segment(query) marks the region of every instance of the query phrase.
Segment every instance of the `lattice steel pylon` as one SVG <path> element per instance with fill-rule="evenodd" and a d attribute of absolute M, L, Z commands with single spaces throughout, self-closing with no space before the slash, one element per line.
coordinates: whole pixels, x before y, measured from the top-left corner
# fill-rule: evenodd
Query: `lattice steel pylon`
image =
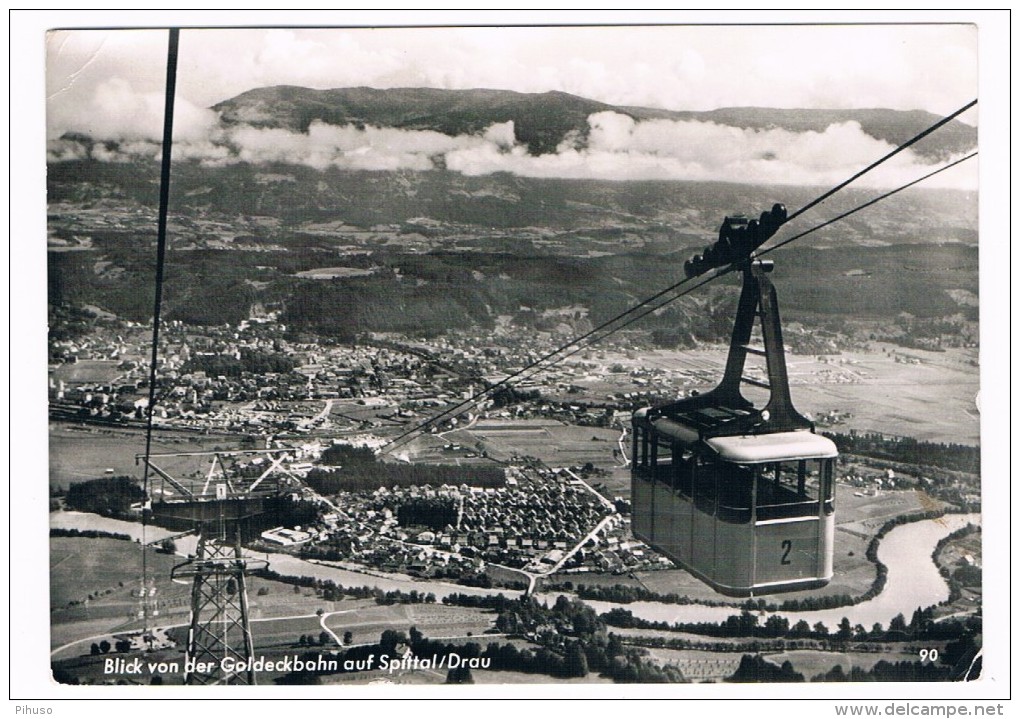
<path fill-rule="evenodd" d="M 173 569 L 172 579 L 192 577 L 191 614 L 185 665 L 185 683 L 195 685 L 218 684 L 257 684 L 252 666 L 254 653 L 246 588 L 246 575 L 254 563 L 266 567 L 267 561 L 244 557 L 241 549 L 239 525 L 222 517 L 218 522 L 200 524 L 196 557 Z"/>
<path fill-rule="evenodd" d="M 255 674 L 251 668 L 254 657 L 245 579 L 252 571 L 268 567 L 269 561 L 245 556 L 242 550 L 242 529 L 249 520 L 267 512 L 266 501 L 288 494 L 299 494 L 307 489 L 299 478 L 284 465 L 293 449 L 279 449 L 173 453 L 136 455 L 163 482 L 151 490 L 159 499 L 151 503 L 152 517 L 193 526 L 199 538 L 195 555 L 172 569 L 171 580 L 191 584 L 191 613 L 186 653 L 185 684 L 256 684 Z M 155 462 L 182 457 L 200 458 L 212 457 L 212 467 L 202 482 L 175 477 Z M 223 460 L 245 455 L 255 455 L 269 460 L 264 470 L 261 459 L 257 470 L 247 467 L 248 475 Z"/>

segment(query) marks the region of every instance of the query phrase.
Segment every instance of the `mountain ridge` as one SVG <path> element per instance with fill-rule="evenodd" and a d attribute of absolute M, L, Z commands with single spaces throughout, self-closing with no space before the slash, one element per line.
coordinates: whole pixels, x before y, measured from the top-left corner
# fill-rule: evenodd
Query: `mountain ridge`
<path fill-rule="evenodd" d="M 292 85 L 255 88 L 211 106 L 225 124 L 247 124 L 257 127 L 277 127 L 305 133 L 314 121 L 335 125 L 368 126 L 437 131 L 451 136 L 479 133 L 494 124 L 512 121 L 517 141 L 526 145 L 532 154 L 554 153 L 564 141 L 584 142 L 588 134 L 588 116 L 600 112 L 616 112 L 638 121 L 661 120 L 707 122 L 753 130 L 782 129 L 794 132 L 821 132 L 834 123 L 857 122 L 870 137 L 897 145 L 938 121 L 939 116 L 923 110 L 894 110 L 882 108 L 828 109 L 745 107 L 737 106 L 698 111 L 614 105 L 560 91 L 532 93 L 486 88 L 459 90 L 414 87 L 381 89 L 364 86 L 321 90 Z M 943 159 L 976 146 L 978 129 L 954 119 L 933 136 L 918 144 L 914 151 L 931 160 Z"/>

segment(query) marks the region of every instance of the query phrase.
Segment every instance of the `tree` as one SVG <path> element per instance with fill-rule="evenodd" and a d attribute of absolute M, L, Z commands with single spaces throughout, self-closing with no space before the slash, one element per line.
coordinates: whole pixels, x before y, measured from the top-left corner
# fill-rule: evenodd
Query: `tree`
<path fill-rule="evenodd" d="M 809 636 L 811 632 L 811 628 L 807 621 L 801 619 L 793 626 L 790 632 L 791 636 L 800 638 Z M 766 622 L 766 627 L 768 623 Z"/>
<path fill-rule="evenodd" d="M 90 649 L 90 654 L 93 656 L 99 655 L 101 653 L 99 645 L 96 643 L 92 643 Z"/>
<path fill-rule="evenodd" d="M 474 682 L 470 668 L 466 666 L 458 666 L 460 667 L 450 669 L 447 674 L 446 683 L 449 684 L 473 684 Z"/>
<path fill-rule="evenodd" d="M 99 647 L 101 654 L 105 654 L 109 652 L 111 648 L 111 645 L 109 641 L 104 639 L 100 642 Z"/>
<path fill-rule="evenodd" d="M 163 553 L 170 554 L 175 554 L 177 550 L 176 542 L 171 538 L 167 536 L 160 544 L 160 548 Z"/>
<path fill-rule="evenodd" d="M 765 622 L 764 627 L 768 636 L 782 637 L 789 631 L 789 620 L 779 615 L 770 615 Z"/>
<path fill-rule="evenodd" d="M 414 626 L 409 629 L 409 635 L 410 645 L 413 650 L 421 645 L 425 638 L 423 633 Z"/>
<path fill-rule="evenodd" d="M 331 636 L 327 631 L 324 630 L 319 633 L 319 645 L 324 646 L 330 642 Z"/>
<path fill-rule="evenodd" d="M 120 653 L 124 653 L 130 651 L 132 645 L 130 640 L 126 639 L 121 639 L 116 642 L 115 647 L 116 651 Z"/>
<path fill-rule="evenodd" d="M 804 682 L 804 676 L 794 671 L 791 663 L 787 660 L 779 667 L 767 661 L 761 655 L 744 655 L 737 670 L 727 681 L 732 682 Z"/>
<path fill-rule="evenodd" d="M 588 665 L 587 658 L 579 642 L 574 642 L 569 645 L 566 651 L 565 664 L 565 674 L 569 677 L 585 677 L 588 672 Z"/>
<path fill-rule="evenodd" d="M 353 636 L 352 632 L 348 630 L 344 632 L 343 637 L 343 641 L 344 645 L 349 645 L 353 643 Z"/>
<path fill-rule="evenodd" d="M 843 617 L 839 625 L 836 638 L 842 641 L 846 641 L 852 638 L 853 632 L 852 625 L 847 617 Z"/>
<path fill-rule="evenodd" d="M 388 654 L 392 654 L 398 644 L 402 643 L 406 644 L 408 640 L 404 633 L 389 629 L 382 632 L 380 643 L 380 647 L 383 653 Z"/>

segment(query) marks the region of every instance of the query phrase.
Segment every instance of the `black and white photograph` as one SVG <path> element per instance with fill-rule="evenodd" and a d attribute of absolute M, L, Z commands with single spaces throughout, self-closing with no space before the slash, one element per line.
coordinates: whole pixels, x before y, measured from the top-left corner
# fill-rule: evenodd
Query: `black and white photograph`
<path fill-rule="evenodd" d="M 736 13 L 648 15 L 408 15 L 385 13 L 204 16 L 48 14 L 24 43 L 45 60 L 32 169 L 44 177 L 30 232 L 12 234 L 12 284 L 20 246 L 33 255 L 31 386 L 11 392 L 35 412 L 12 444 L 13 462 L 47 467 L 48 484 L 11 469 L 12 516 L 21 493 L 38 508 L 11 527 L 39 541 L 32 565 L 32 676 L 20 714 L 51 699 L 492 698 L 826 699 L 835 715 L 1002 715 L 1009 682 L 1008 346 L 1008 189 L 989 187 L 980 148 L 1008 154 L 1008 137 L 985 145 L 986 95 L 1009 90 L 983 78 L 987 20 L 959 13 Z"/>

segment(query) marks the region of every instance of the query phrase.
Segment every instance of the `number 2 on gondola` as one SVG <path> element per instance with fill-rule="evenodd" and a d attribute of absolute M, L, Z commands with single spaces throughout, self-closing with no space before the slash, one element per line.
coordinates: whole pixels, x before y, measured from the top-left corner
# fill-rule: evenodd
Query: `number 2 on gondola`
<path fill-rule="evenodd" d="M 792 540 L 786 539 L 781 542 L 781 547 L 783 551 L 780 564 L 784 565 L 790 565 L 789 555 L 792 549 Z"/>

